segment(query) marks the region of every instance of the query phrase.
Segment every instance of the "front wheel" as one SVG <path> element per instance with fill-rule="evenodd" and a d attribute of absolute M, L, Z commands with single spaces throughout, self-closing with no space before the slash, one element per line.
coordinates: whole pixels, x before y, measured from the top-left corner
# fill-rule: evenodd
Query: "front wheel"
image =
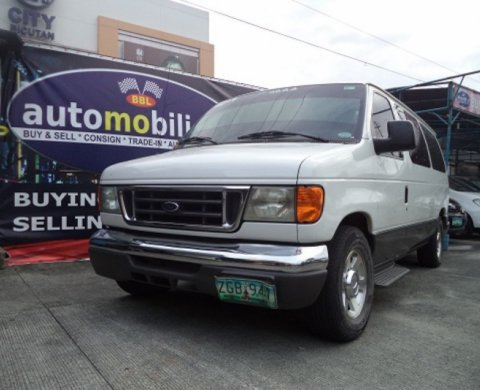
<path fill-rule="evenodd" d="M 436 229 L 435 233 L 431 236 L 426 244 L 418 249 L 417 250 L 417 259 L 419 264 L 426 267 L 433 268 L 439 267 L 441 263 L 442 249 L 443 226 L 441 220 L 438 220 Z"/>
<path fill-rule="evenodd" d="M 369 245 L 362 231 L 356 227 L 348 226 L 341 226 L 328 246 L 329 252 L 329 259 L 327 280 L 318 299 L 308 310 L 308 320 L 314 332 L 338 341 L 350 341 L 358 338 L 363 331 L 367 324 L 371 310 L 374 290 L 372 257 Z"/>

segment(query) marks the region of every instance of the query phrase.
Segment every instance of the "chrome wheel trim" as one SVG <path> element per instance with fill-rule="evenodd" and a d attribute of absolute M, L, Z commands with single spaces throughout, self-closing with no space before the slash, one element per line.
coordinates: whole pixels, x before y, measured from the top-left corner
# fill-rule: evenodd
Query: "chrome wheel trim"
<path fill-rule="evenodd" d="M 345 265 L 342 277 L 342 288 L 341 295 L 343 308 L 347 316 L 352 319 L 357 318 L 362 312 L 365 304 L 367 293 L 367 266 L 364 258 L 357 250 L 353 249 L 349 253 L 345 261 Z"/>
<path fill-rule="evenodd" d="M 441 258 L 442 250 L 442 238 L 441 231 L 439 228 L 436 234 L 436 251 L 437 259 L 439 259 Z"/>

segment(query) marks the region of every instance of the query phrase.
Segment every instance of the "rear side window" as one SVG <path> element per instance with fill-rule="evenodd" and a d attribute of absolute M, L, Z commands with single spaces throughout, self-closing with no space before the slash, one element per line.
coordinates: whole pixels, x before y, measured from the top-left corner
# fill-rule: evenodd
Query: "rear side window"
<path fill-rule="evenodd" d="M 387 138 L 388 134 L 387 125 L 388 121 L 392 121 L 395 120 L 392 109 L 388 100 L 384 97 L 374 92 L 373 98 L 372 109 L 371 126 L 372 138 Z"/>
<path fill-rule="evenodd" d="M 426 143 L 418 122 L 415 117 L 405 111 L 405 119 L 411 121 L 413 125 L 415 134 L 415 138 L 416 148 L 410 152 L 410 156 L 413 163 L 422 166 L 426 167 L 430 167 L 430 161 Z"/>
<path fill-rule="evenodd" d="M 422 125 L 424 132 L 426 140 L 432 161 L 433 168 L 438 171 L 442 172 L 446 172 L 445 164 L 442 153 L 439 146 L 438 142 L 435 136 Z"/>

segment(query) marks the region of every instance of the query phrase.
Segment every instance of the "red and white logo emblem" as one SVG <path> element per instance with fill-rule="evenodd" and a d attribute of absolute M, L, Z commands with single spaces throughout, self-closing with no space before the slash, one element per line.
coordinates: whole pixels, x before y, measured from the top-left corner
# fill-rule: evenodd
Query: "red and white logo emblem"
<path fill-rule="evenodd" d="M 136 78 L 129 77 L 118 83 L 120 90 L 124 95 L 131 91 L 135 91 L 137 93 L 129 93 L 126 97 L 127 102 L 132 105 L 138 107 L 144 108 L 148 108 L 152 107 L 156 105 L 156 99 L 160 99 L 162 95 L 163 91 L 155 82 L 147 80 L 145 83 L 142 91 L 140 91 Z M 149 92 L 149 95 L 145 94 Z"/>

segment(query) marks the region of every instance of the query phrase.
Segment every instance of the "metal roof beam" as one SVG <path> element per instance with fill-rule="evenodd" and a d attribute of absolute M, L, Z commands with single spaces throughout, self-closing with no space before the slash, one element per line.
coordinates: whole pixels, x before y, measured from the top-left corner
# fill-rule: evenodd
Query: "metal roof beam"
<path fill-rule="evenodd" d="M 393 93 L 418 87 L 427 86 L 444 81 L 450 81 L 457 78 L 469 76 L 475 74 L 480 73 L 480 70 L 477 70 L 465 73 L 447 77 L 442 78 L 430 81 L 417 84 L 409 86 L 403 87 L 397 88 L 399 89 L 390 90 L 391 93 Z"/>

